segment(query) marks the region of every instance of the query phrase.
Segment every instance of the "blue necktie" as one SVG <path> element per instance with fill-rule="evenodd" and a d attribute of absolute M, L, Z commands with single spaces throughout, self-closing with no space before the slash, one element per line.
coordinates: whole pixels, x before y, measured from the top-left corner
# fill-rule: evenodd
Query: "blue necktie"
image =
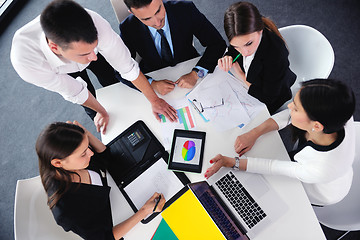
<path fill-rule="evenodd" d="M 172 65 L 173 61 L 173 58 L 171 50 L 168 42 L 164 34 L 164 31 L 161 29 L 157 30 L 157 31 L 161 36 L 161 57 L 163 61 L 169 65 Z"/>

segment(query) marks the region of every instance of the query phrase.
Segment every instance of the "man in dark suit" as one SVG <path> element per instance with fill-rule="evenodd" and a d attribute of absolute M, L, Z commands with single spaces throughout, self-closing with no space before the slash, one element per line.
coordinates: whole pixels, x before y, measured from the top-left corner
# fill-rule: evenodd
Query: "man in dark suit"
<path fill-rule="evenodd" d="M 174 82 L 169 80 L 154 80 L 150 78 L 149 81 L 154 89 L 161 94 L 164 95 L 173 90 L 176 84 L 180 87 L 191 88 L 195 85 L 198 79 L 204 77 L 208 72 L 212 72 L 217 64 L 217 60 L 222 57 L 226 48 L 226 43 L 216 29 L 207 19 L 195 6 L 191 1 L 170 1 L 164 2 L 161 0 L 123 0 L 132 14 L 120 24 L 120 33 L 124 42 L 129 49 L 133 58 L 135 58 L 136 53 L 141 57 L 140 66 L 141 71 L 145 73 L 169 66 L 173 66 L 179 63 L 193 58 L 200 55 L 193 46 L 193 37 L 195 36 L 206 49 L 203 55 L 194 67 L 191 72 L 182 76 Z"/>

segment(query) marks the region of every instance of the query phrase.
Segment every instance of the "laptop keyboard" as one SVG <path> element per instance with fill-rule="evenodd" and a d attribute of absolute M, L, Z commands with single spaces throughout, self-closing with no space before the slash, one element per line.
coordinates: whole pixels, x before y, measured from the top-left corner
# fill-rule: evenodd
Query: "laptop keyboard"
<path fill-rule="evenodd" d="M 209 213 L 209 214 L 220 229 L 223 234 L 228 240 L 239 239 L 240 235 L 239 234 L 235 229 L 232 224 L 219 207 L 213 198 L 208 192 L 205 192 L 201 195 L 200 200 L 205 208 Z"/>
<path fill-rule="evenodd" d="M 221 191 L 225 196 L 250 229 L 267 216 L 266 214 L 247 191 L 240 182 L 235 176 L 232 172 L 230 172 L 224 176 L 215 183 L 216 185 Z"/>

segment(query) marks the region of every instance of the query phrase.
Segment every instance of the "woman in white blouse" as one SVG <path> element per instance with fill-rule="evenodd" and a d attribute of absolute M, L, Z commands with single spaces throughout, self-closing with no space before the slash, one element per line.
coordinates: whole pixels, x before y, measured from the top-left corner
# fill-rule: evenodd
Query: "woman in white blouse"
<path fill-rule="evenodd" d="M 257 127 L 246 133 L 237 137 L 235 144 L 235 150 L 240 157 L 230 158 L 219 154 L 209 161 L 213 164 L 205 173 L 205 177 L 209 178 L 222 167 L 233 167 L 243 171 L 264 174 L 278 174 L 296 178 L 303 182 L 303 186 L 312 204 L 321 205 L 333 204 L 343 199 L 347 194 L 351 186 L 353 173 L 352 165 L 355 153 L 355 136 L 352 116 L 355 108 L 355 98 L 351 89 L 339 81 L 328 79 L 314 79 L 303 83 L 302 87 L 288 106 L 289 109 L 276 114 Z M 282 129 L 289 124 L 293 126 L 293 140 L 300 140 L 297 149 L 289 153 L 292 161 L 246 157 L 243 154 L 250 150 L 260 136 L 270 131 Z"/>

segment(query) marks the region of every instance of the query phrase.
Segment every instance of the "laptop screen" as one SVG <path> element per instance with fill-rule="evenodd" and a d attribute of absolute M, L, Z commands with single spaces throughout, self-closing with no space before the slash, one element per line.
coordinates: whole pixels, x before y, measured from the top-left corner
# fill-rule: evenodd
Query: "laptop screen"
<path fill-rule="evenodd" d="M 215 191 L 211 188 L 207 182 L 204 181 L 190 184 L 189 185 L 190 188 L 201 203 L 204 208 L 218 227 L 225 237 L 230 240 L 244 240 L 249 238 L 245 234 L 245 230 L 241 228 L 241 226 L 232 215 Z"/>

